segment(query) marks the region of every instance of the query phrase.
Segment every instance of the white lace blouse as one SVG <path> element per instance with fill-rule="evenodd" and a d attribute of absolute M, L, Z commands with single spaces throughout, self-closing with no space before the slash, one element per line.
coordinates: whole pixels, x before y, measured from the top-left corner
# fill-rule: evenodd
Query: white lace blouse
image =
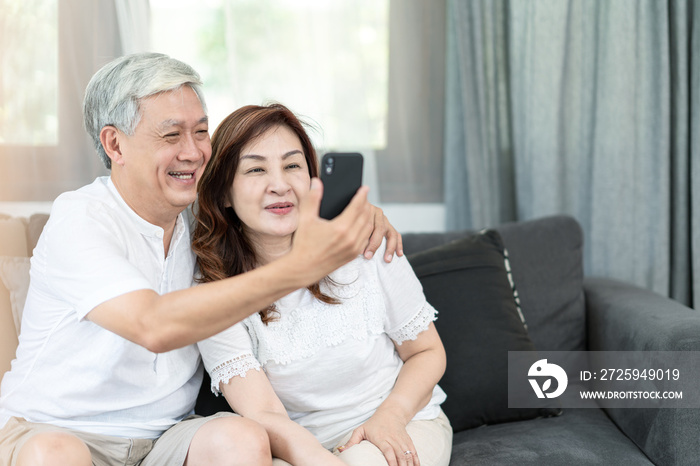
<path fill-rule="evenodd" d="M 389 265 L 383 261 L 384 244 L 370 261 L 360 257 L 331 274 L 334 283 L 320 284 L 325 294 L 339 298 L 342 304 L 332 305 L 318 301 L 305 289 L 295 291 L 277 302 L 278 320 L 265 325 L 257 313 L 223 332 L 199 343 L 205 367 L 212 377 L 212 392 L 219 394 L 219 384 L 237 376 L 245 377 L 247 371 L 262 367 L 291 418 L 311 431 L 326 448 L 333 449 L 343 435 L 365 422 L 390 393 L 403 363 L 392 344 L 414 339 L 436 319 L 437 311 L 426 301 L 419 282 L 405 257 L 396 257 Z M 440 405 L 447 396 L 437 385 L 429 403 L 413 419 L 432 419 L 438 416 Z"/>

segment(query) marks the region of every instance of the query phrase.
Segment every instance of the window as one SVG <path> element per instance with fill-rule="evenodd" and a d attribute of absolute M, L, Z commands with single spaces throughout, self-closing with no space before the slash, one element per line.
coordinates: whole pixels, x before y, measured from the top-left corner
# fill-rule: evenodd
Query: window
<path fill-rule="evenodd" d="M 282 102 L 321 131 L 310 133 L 317 147 L 339 150 L 379 149 L 386 146 L 387 85 L 388 65 L 388 0 L 228 0 L 206 0 L 198 2 L 198 8 L 192 8 L 192 1 L 151 0 L 152 16 L 151 44 L 154 51 L 162 52 L 191 64 L 202 76 L 212 129 L 229 113 L 242 105 Z"/>
<path fill-rule="evenodd" d="M 0 16 L 0 70 L 0 145 L 38 146 L 56 145 L 58 141 L 58 0 L 2 0 L 2 12 Z M 29 29 L 32 33 L 26 34 Z"/>
<path fill-rule="evenodd" d="M 242 105 L 280 101 L 320 129 L 310 133 L 318 150 L 358 150 L 365 155 L 365 183 L 371 185 L 370 200 L 386 210 L 389 204 L 442 203 L 445 42 L 446 0 L 171 0 L 0 0 L 0 201 L 52 201 L 59 193 L 88 184 L 97 176 L 107 174 L 82 127 L 81 105 L 84 89 L 94 72 L 114 57 L 142 50 L 161 51 L 191 64 L 203 75 L 212 129 L 230 112 Z M 388 215 L 400 227 L 399 217 Z M 409 217 L 418 217 L 409 209 Z"/>

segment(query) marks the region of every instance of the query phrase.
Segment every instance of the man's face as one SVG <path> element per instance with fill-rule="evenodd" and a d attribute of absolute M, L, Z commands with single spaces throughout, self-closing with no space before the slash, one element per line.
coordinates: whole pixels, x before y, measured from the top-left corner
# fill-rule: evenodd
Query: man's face
<path fill-rule="evenodd" d="M 165 92 L 144 99 L 141 104 L 141 119 L 132 136 L 120 134 L 121 159 L 113 161 L 113 180 L 124 199 L 141 217 L 152 223 L 160 225 L 172 222 L 177 215 L 196 199 L 196 187 L 203 170 L 211 155 L 211 144 L 208 129 L 208 119 L 196 94 L 188 85 L 176 90 Z"/>

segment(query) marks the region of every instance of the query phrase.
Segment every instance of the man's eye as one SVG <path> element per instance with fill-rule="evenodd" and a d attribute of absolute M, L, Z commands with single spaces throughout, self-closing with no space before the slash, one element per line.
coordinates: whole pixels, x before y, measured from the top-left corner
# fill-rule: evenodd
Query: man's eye
<path fill-rule="evenodd" d="M 179 136 L 179 133 L 169 133 L 164 136 L 164 137 L 170 139 L 171 139 L 175 138 Z"/>

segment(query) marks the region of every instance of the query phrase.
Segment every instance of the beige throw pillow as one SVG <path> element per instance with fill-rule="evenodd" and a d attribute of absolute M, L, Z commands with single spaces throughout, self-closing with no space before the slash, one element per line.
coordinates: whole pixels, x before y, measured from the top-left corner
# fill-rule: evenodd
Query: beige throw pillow
<path fill-rule="evenodd" d="M 30 259 L 27 257 L 14 257 L 2 256 L 0 259 L 0 280 L 8 290 L 10 295 L 11 307 L 16 330 L 19 336 L 23 309 L 26 299 L 30 278 L 29 274 L 30 264 Z"/>

